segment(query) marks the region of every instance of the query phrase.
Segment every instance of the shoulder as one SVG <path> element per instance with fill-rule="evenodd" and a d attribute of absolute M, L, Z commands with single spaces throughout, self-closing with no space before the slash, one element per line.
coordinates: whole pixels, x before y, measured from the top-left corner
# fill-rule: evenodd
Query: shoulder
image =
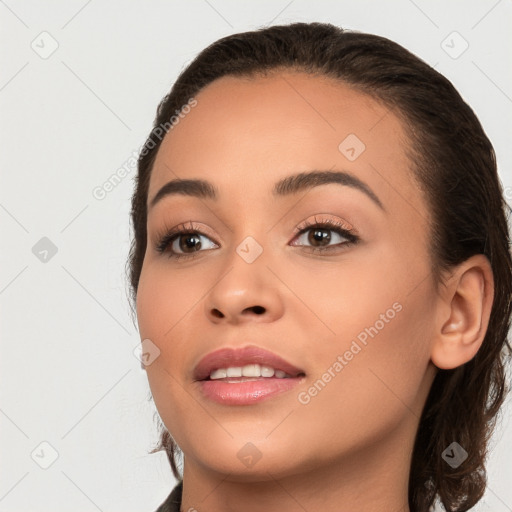
<path fill-rule="evenodd" d="M 180 509 L 182 497 L 182 491 L 183 483 L 181 480 L 173 489 L 169 495 L 166 499 L 158 508 L 155 512 L 180 512 Z"/>

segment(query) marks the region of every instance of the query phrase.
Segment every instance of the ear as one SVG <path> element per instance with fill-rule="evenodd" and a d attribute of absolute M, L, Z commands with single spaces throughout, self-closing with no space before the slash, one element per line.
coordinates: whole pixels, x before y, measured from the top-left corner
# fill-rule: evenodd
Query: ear
<path fill-rule="evenodd" d="M 431 353 L 431 359 L 434 365 L 441 369 L 453 369 L 469 361 L 475 356 L 482 344 L 487 331 L 494 298 L 494 279 L 491 265 L 486 256 L 480 254 L 472 257 L 456 267 L 451 276 L 441 289 L 438 300 L 435 330 Z"/>

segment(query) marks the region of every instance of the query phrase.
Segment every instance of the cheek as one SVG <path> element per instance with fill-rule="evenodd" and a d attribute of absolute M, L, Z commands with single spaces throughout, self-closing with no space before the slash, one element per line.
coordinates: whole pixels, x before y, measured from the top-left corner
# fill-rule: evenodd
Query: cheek
<path fill-rule="evenodd" d="M 407 266 L 390 251 L 361 251 L 342 260 L 330 262 L 314 262 L 302 260 L 299 264 L 277 267 L 276 272 L 293 292 L 290 296 L 285 291 L 283 299 L 285 308 L 300 332 L 305 334 L 301 337 L 312 345 L 303 348 L 314 361 L 325 364 L 325 349 L 329 355 L 333 348 L 341 350 L 358 336 L 363 341 L 371 335 L 366 332 L 368 328 L 374 332 L 376 327 L 379 332 L 389 330 L 388 326 L 399 316 L 396 309 L 402 309 L 408 293 L 412 287 L 413 276 L 418 269 L 411 269 L 411 275 L 407 275 L 403 268 Z M 316 265 L 313 273 L 311 265 Z"/>
<path fill-rule="evenodd" d="M 150 365 L 146 366 L 146 372 L 153 399 L 159 414 L 168 430 L 179 440 L 186 439 L 187 425 L 185 420 L 190 414 L 191 396 L 184 390 L 183 381 L 184 365 L 190 350 L 188 344 L 191 319 L 200 305 L 199 299 L 205 294 L 205 282 L 196 272 L 192 278 L 190 273 L 169 271 L 169 267 L 158 262 L 144 267 L 140 278 L 137 296 L 137 316 L 141 341 L 148 339 L 158 347 L 159 355 Z M 200 415 L 201 411 L 195 411 L 194 415 Z"/>
<path fill-rule="evenodd" d="M 373 255 L 366 260 L 342 267 L 338 273 L 319 270 L 305 280 L 302 290 L 308 304 L 319 316 L 313 329 L 310 315 L 301 327 L 309 333 L 308 360 L 314 370 L 307 382 L 299 391 L 298 401 L 304 409 L 300 420 L 308 424 L 314 423 L 319 435 L 328 437 L 342 430 L 351 438 L 350 445 L 377 435 L 386 429 L 392 429 L 407 416 L 420 416 L 424 380 L 430 359 L 430 344 L 433 335 L 434 303 L 435 294 L 428 279 L 428 262 L 410 260 L 409 264 L 390 250 L 386 257 Z M 341 439 L 333 437 L 332 444 L 346 443 L 349 438 Z M 313 418 L 322 418 L 321 423 Z"/>
<path fill-rule="evenodd" d="M 170 271 L 165 262 L 158 262 L 145 266 L 141 273 L 137 296 L 137 315 L 141 339 L 149 338 L 162 344 L 162 350 L 174 336 L 176 331 L 183 327 L 189 320 L 187 316 L 200 302 L 200 298 L 204 295 L 206 281 L 201 277 L 199 272 L 195 271 L 193 275 L 186 271 L 182 272 Z"/>
<path fill-rule="evenodd" d="M 155 398 L 162 392 L 166 393 L 168 399 L 174 396 L 171 389 L 176 382 L 171 376 L 182 378 L 179 372 L 183 370 L 184 361 L 187 361 L 187 352 L 191 348 L 186 344 L 191 335 L 187 335 L 191 327 L 190 320 L 201 305 L 200 299 L 204 294 L 205 281 L 196 273 L 194 279 L 186 272 L 174 272 L 165 267 L 165 263 L 156 262 L 143 268 L 140 279 L 137 296 L 137 317 L 141 341 L 148 339 L 157 347 L 159 354 L 146 369 L 151 388 Z"/>
<path fill-rule="evenodd" d="M 425 376 L 429 363 L 429 350 L 432 330 L 429 318 L 433 317 L 433 307 L 428 298 L 431 291 L 418 289 L 415 294 L 410 295 L 390 292 L 386 294 L 369 296 L 365 308 L 358 310 L 358 303 L 354 302 L 352 315 L 339 317 L 335 327 L 339 334 L 335 341 L 328 344 L 319 344 L 315 352 L 316 364 L 315 372 L 301 390 L 300 401 L 304 410 L 297 419 L 315 427 L 317 436 L 332 440 L 327 445 L 330 449 L 362 446 L 381 436 L 394 431 L 400 423 L 406 420 L 416 421 L 421 415 L 423 399 Z"/>

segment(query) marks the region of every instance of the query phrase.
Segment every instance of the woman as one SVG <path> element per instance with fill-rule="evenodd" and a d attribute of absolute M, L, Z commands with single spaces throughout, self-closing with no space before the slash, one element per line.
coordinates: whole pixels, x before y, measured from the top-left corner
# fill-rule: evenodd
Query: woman
<path fill-rule="evenodd" d="M 329 24 L 297 23 L 224 37 L 204 50 L 182 73 L 159 107 L 154 126 L 141 153 L 132 207 L 134 238 L 130 255 L 130 277 L 151 392 L 163 424 L 160 444 L 154 451 L 165 449 L 178 484 L 158 511 L 370 511 L 426 511 L 438 500 L 447 510 L 460 511 L 473 507 L 484 494 L 487 443 L 505 395 L 506 340 L 511 318 L 512 270 L 505 202 L 496 167 L 494 151 L 477 118 L 446 78 L 396 43 L 374 35 L 346 31 Z"/>

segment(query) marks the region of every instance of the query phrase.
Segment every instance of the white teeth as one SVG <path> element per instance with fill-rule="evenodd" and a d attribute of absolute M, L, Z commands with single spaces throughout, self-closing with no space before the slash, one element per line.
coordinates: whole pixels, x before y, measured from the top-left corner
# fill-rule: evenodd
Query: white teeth
<path fill-rule="evenodd" d="M 210 379 L 219 379 L 227 377 L 227 370 L 225 369 L 218 369 L 216 370 L 211 372 L 210 377 Z"/>
<path fill-rule="evenodd" d="M 291 377 L 281 370 L 275 370 L 271 367 L 257 364 L 249 364 L 242 367 L 236 367 L 220 368 L 215 370 L 210 373 L 210 380 L 223 379 L 229 377 L 272 377 L 275 375 L 276 378 L 286 378 Z"/>
<path fill-rule="evenodd" d="M 227 370 L 227 377 L 241 377 L 242 375 L 242 368 L 240 367 L 228 367 Z"/>
<path fill-rule="evenodd" d="M 274 369 L 271 367 L 265 366 L 261 366 L 261 376 L 264 377 L 272 377 L 274 374 Z"/>
<path fill-rule="evenodd" d="M 259 377 L 261 376 L 260 367 L 258 364 L 248 364 L 241 368 L 241 372 L 244 377 Z"/>

